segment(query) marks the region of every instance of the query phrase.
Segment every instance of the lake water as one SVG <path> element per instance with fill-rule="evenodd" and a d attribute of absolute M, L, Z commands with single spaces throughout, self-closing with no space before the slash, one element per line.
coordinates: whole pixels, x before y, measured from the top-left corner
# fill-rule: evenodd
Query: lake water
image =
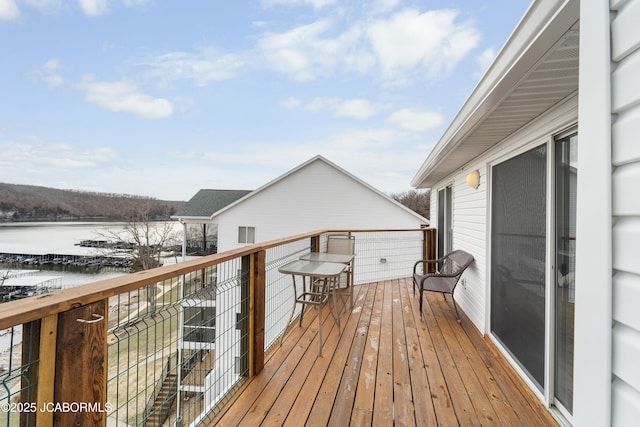
<path fill-rule="evenodd" d="M 120 232 L 125 229 L 126 223 L 100 222 L 29 222 L 27 223 L 0 223 L 0 253 L 31 254 L 92 255 L 104 255 L 100 250 L 77 246 L 82 240 L 114 240 L 103 237 Z M 77 271 L 45 270 L 46 266 L 33 266 L 32 268 L 41 270 L 41 274 L 49 276 L 53 275 L 62 277 L 63 287 L 75 286 L 122 275 L 128 273 L 123 270 L 103 269 L 99 271 L 88 272 L 76 269 Z M 7 265 L 2 265 L 0 269 L 7 269 Z"/>
<path fill-rule="evenodd" d="M 125 230 L 126 223 L 100 222 L 30 222 L 26 223 L 0 223 L 0 253 L 37 255 L 44 254 L 77 255 L 105 255 L 99 251 L 93 248 L 82 247 L 77 244 L 84 240 L 115 240 L 103 237 L 112 235 Z M 32 266 L 0 265 L 0 270 L 33 268 L 38 270 L 37 276 L 52 276 L 61 277 L 63 288 L 77 286 L 127 274 L 126 270 L 104 269 L 91 272 L 77 268 L 73 271 L 63 271 L 60 267 Z M 4 355 L 7 349 L 21 342 L 21 333 L 19 327 L 14 333 L 0 332 L 0 356 Z M 173 230 L 177 232 L 182 229 L 180 224 L 176 222 Z"/>

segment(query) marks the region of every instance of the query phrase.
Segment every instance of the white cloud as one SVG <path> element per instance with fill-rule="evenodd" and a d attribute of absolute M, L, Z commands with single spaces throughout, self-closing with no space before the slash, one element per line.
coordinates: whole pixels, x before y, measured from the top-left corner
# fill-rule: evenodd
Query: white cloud
<path fill-rule="evenodd" d="M 349 21 L 346 15 L 329 8 L 324 18 L 280 32 L 269 31 L 257 36 L 254 48 L 236 52 L 224 52 L 213 46 L 193 52 L 177 51 L 138 61 L 135 65 L 148 67 L 146 76 L 163 86 L 177 80 L 188 79 L 201 86 L 215 82 L 238 77 L 244 71 L 269 69 L 301 82 L 350 74 L 362 76 L 370 75 L 387 84 L 406 84 L 410 82 L 438 79 L 446 76 L 479 43 L 480 35 L 471 22 L 459 22 L 457 10 L 438 10 L 421 13 L 413 9 L 405 9 L 389 16 L 388 10 L 384 19 L 372 19 L 373 14 Z M 379 0 L 371 6 L 376 10 L 397 8 L 398 0 Z M 260 28 L 267 28 L 269 24 L 264 22 Z M 341 27 L 346 22 L 349 26 Z"/>
<path fill-rule="evenodd" d="M 412 9 L 407 9 L 393 15 L 387 20 L 378 20 L 370 25 L 367 32 L 371 45 L 379 64 L 383 79 L 402 83 L 409 72 L 426 74 L 427 78 L 435 78 L 444 73 L 448 73 L 479 41 L 479 32 L 468 23 L 456 23 L 457 12 L 453 10 L 438 10 L 421 13 Z"/>
<path fill-rule="evenodd" d="M 4 155 L 0 157 L 0 164 L 4 170 L 39 170 L 42 174 L 58 170 L 68 170 L 94 168 L 115 158 L 116 154 L 112 148 L 103 148 L 91 149 L 65 144 L 46 143 L 36 138 L 30 138 L 25 141 L 12 141 L 4 144 L 0 144 L 0 148 Z"/>
<path fill-rule="evenodd" d="M 351 23 L 346 30 L 336 32 L 337 24 L 335 17 L 323 19 L 279 33 L 268 33 L 262 36 L 257 45 L 258 56 L 262 56 L 265 66 L 299 81 L 306 81 L 342 73 L 374 74 L 386 83 L 404 84 L 412 80 L 426 80 L 439 78 L 448 73 L 479 43 L 480 35 L 470 22 L 457 22 L 458 12 L 454 10 L 438 10 L 421 13 L 412 9 L 405 9 L 386 18 L 373 20 L 361 19 Z M 381 0 L 377 7 L 393 8 L 398 4 L 392 0 Z"/>
<path fill-rule="evenodd" d="M 493 47 L 489 47 L 482 52 L 476 59 L 476 63 L 478 64 L 480 68 L 476 75 L 479 78 L 488 68 L 496 57 L 496 52 Z"/>
<path fill-rule="evenodd" d="M 381 129 L 350 129 L 315 139 L 284 142 L 257 142 L 245 145 L 239 144 L 233 153 L 218 151 L 205 152 L 193 163 L 189 163 L 189 170 L 199 170 L 200 188 L 206 187 L 208 182 L 221 188 L 237 188 L 254 189 L 265 184 L 294 167 L 319 154 L 385 193 L 405 191 L 409 188 L 409 183 L 422 159 L 422 153 L 416 154 L 414 144 L 398 144 L 411 139 L 406 133 L 391 129 Z M 221 167 L 213 168 L 209 166 L 212 159 Z M 408 159 L 416 161 L 413 166 Z"/>
<path fill-rule="evenodd" d="M 20 15 L 20 11 L 15 0 L 0 0 L 0 20 L 12 20 L 18 18 Z"/>
<path fill-rule="evenodd" d="M 77 0 L 79 5 L 84 12 L 86 14 L 90 16 L 96 16 L 108 13 L 109 11 L 108 4 L 108 0 Z"/>
<path fill-rule="evenodd" d="M 401 0 L 376 0 L 371 3 L 374 13 L 381 13 L 388 12 L 392 10 L 397 7 Z"/>
<path fill-rule="evenodd" d="M 205 85 L 213 81 L 220 81 L 235 77 L 239 70 L 246 66 L 241 54 L 223 54 L 213 47 L 209 47 L 197 53 L 177 52 L 172 52 L 142 61 L 138 65 L 150 67 L 147 76 L 158 80 L 163 84 L 182 79 L 190 79 L 195 81 L 197 85 Z"/>
<path fill-rule="evenodd" d="M 87 101 L 110 111 L 132 113 L 140 117 L 148 119 L 162 119 L 171 116 L 173 112 L 173 105 L 168 100 L 161 98 L 155 98 L 149 95 L 139 92 L 136 86 L 130 83 L 122 82 L 96 82 L 90 79 L 86 79 L 78 87 L 85 91 Z"/>
<path fill-rule="evenodd" d="M 146 4 L 149 1 L 147 0 L 122 0 L 123 4 L 130 7 L 134 7 L 134 6 Z"/>
<path fill-rule="evenodd" d="M 280 5 L 285 6 L 289 6 L 308 5 L 313 6 L 316 10 L 332 4 L 336 3 L 337 0 L 263 0 L 262 3 L 265 6 L 276 6 Z"/>
<path fill-rule="evenodd" d="M 432 111 L 423 111 L 412 109 L 402 109 L 391 114 L 387 120 L 390 123 L 396 125 L 405 130 L 415 132 L 426 132 L 436 128 L 444 123 L 444 118 L 442 114 Z"/>
<path fill-rule="evenodd" d="M 262 37 L 257 46 L 258 51 L 262 56 L 267 66 L 279 72 L 290 75 L 296 80 L 305 81 L 313 79 L 319 76 L 325 76 L 331 73 L 339 63 L 341 48 L 338 39 L 324 38 L 320 37 L 331 27 L 330 22 L 325 20 L 298 27 L 286 32 L 278 34 L 268 34 Z"/>
<path fill-rule="evenodd" d="M 381 104 L 377 104 L 365 99 L 342 99 L 335 97 L 317 97 L 304 104 L 301 100 L 294 98 L 288 98 L 281 103 L 286 109 L 294 109 L 299 108 L 306 111 L 318 112 L 319 111 L 328 111 L 332 114 L 337 116 L 358 119 L 366 119 L 371 117 L 388 107 Z"/>
<path fill-rule="evenodd" d="M 281 102 L 281 104 L 284 108 L 289 109 L 295 109 L 301 106 L 301 104 L 302 104 L 300 100 L 292 97 L 289 97 Z"/>
<path fill-rule="evenodd" d="M 53 13 L 62 10 L 63 6 L 63 0 L 21 0 L 26 4 L 33 8 L 34 8 L 42 13 Z"/>
<path fill-rule="evenodd" d="M 63 85 L 65 81 L 63 77 L 58 73 L 62 68 L 62 66 L 58 59 L 53 58 L 49 60 L 45 63 L 38 69 L 31 74 L 35 81 L 39 81 L 42 82 L 52 89 L 59 86 Z"/>
<path fill-rule="evenodd" d="M 72 9 L 72 4 L 76 4 L 86 15 L 93 16 L 103 15 L 109 13 L 109 4 L 114 2 L 114 0 L 21 0 L 21 2 L 42 13 L 49 14 Z M 146 4 L 149 0 L 119 0 L 123 5 L 129 7 L 134 7 L 140 5 Z M 0 18 L 1 20 L 2 3 L 15 3 L 15 0 L 0 0 Z"/>
<path fill-rule="evenodd" d="M 366 119 L 376 114 L 380 109 L 380 107 L 364 99 L 352 99 L 343 101 L 336 105 L 335 112 L 340 116 L 350 117 L 360 119 Z"/>

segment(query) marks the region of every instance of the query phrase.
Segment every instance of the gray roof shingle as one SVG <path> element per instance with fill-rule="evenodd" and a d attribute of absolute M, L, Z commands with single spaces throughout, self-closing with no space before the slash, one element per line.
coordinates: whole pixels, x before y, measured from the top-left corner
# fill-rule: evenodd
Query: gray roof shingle
<path fill-rule="evenodd" d="M 185 204 L 185 206 L 172 216 L 176 217 L 205 217 L 210 216 L 253 191 L 249 190 L 225 190 L 201 189 Z"/>

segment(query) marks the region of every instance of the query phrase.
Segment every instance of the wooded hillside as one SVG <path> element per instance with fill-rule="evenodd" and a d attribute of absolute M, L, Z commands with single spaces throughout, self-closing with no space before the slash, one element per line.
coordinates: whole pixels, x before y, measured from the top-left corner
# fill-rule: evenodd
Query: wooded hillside
<path fill-rule="evenodd" d="M 57 220 L 91 219 L 128 220 L 142 212 L 148 212 L 153 217 L 160 219 L 167 218 L 178 210 L 186 202 L 178 201 L 166 201 L 137 196 L 120 194 L 96 193 L 71 190 L 62 190 L 38 186 L 20 185 L 0 183 L 0 221 Z"/>

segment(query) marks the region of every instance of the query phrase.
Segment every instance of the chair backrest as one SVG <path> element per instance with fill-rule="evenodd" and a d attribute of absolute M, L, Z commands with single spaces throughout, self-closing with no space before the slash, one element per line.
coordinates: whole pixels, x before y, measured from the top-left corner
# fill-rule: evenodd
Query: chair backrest
<path fill-rule="evenodd" d="M 329 235 L 327 239 L 327 252 L 330 253 L 346 255 L 355 255 L 355 236 L 349 235 L 345 235 L 341 234 L 339 235 Z"/>
<path fill-rule="evenodd" d="M 472 255 L 462 250 L 456 250 L 444 256 L 443 264 L 440 269 L 440 273 L 450 275 L 456 276 L 460 276 L 469 265 L 473 262 L 474 258 Z"/>

